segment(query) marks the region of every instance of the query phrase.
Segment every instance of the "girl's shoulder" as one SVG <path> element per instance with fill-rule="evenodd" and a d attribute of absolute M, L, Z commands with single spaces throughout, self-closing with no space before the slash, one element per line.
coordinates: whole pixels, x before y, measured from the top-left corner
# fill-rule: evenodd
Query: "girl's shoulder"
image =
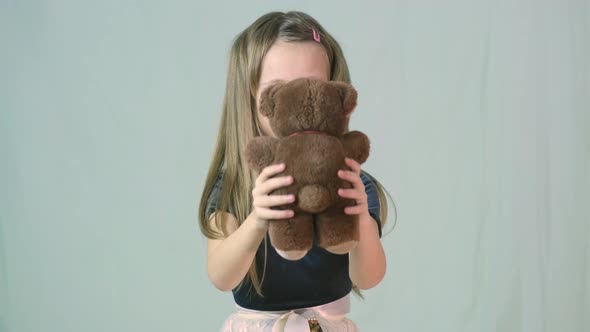
<path fill-rule="evenodd" d="M 223 175 L 225 174 L 221 170 L 217 175 L 212 189 L 207 199 L 207 205 L 206 214 L 209 215 L 216 210 L 219 204 L 222 189 L 223 181 Z"/>
<path fill-rule="evenodd" d="M 360 176 L 362 181 L 366 188 L 368 186 L 372 187 L 374 186 L 376 181 L 374 177 L 372 175 L 365 171 L 361 169 L 361 171 Z"/>
<path fill-rule="evenodd" d="M 376 188 L 376 181 L 374 177 L 365 171 L 361 170 L 360 176 L 365 187 L 365 191 L 367 195 L 367 201 L 369 213 L 378 224 L 379 233 L 380 238 L 382 234 L 380 214 L 381 207 L 378 192 Z"/>
<path fill-rule="evenodd" d="M 214 185 L 214 189 L 220 189 L 223 183 L 224 171 L 222 170 L 217 173 L 217 174 Z"/>

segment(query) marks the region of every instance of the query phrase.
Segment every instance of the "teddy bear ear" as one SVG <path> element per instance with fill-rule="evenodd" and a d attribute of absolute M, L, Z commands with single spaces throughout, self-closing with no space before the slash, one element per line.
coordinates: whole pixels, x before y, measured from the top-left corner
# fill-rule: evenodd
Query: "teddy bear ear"
<path fill-rule="evenodd" d="M 349 114 L 353 111 L 357 104 L 357 92 L 352 85 L 342 82 L 332 82 L 338 90 L 342 103 L 345 114 Z"/>
<path fill-rule="evenodd" d="M 273 115 L 275 106 L 275 94 L 284 83 L 276 83 L 264 89 L 261 94 L 260 99 L 259 110 L 262 115 L 269 117 Z"/>

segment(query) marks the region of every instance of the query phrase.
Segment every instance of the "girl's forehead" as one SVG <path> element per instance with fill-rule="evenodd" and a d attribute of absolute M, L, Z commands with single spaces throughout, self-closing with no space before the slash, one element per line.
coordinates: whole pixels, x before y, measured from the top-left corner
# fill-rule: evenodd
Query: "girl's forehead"
<path fill-rule="evenodd" d="M 306 77 L 327 80 L 329 79 L 329 62 L 327 54 L 323 46 L 315 42 L 292 42 L 276 41 L 266 54 L 263 60 L 260 81 L 260 87 L 266 86 L 278 81 L 289 81 L 297 78 Z"/>

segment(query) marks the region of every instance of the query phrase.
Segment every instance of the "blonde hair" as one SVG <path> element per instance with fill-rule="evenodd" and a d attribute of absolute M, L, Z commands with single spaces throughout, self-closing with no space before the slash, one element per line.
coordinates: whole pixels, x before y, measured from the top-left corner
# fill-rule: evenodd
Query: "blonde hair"
<path fill-rule="evenodd" d="M 349 70 L 339 44 L 315 19 L 305 13 L 292 11 L 287 13 L 273 12 L 263 15 L 237 36 L 233 43 L 229 56 L 229 65 L 222 114 L 215 147 L 200 201 L 199 210 L 200 229 L 207 238 L 220 239 L 228 236 L 221 214 L 216 213 L 214 219 L 218 232 L 212 228 L 209 220 L 210 216 L 207 212 L 207 203 L 219 174 L 223 172 L 223 179 L 216 210 L 233 212 L 240 225 L 252 211 L 252 200 L 251 193 L 256 175 L 248 166 L 243 153 L 245 146 L 250 139 L 262 135 L 256 114 L 256 105 L 255 98 L 259 82 L 263 58 L 269 49 L 277 39 L 290 42 L 305 41 L 313 41 L 312 28 L 318 32 L 329 59 L 331 80 L 350 83 Z M 257 293 L 262 297 L 261 284 L 264 276 L 258 276 L 255 258 L 248 273 L 239 286 L 240 288 L 248 278 Z M 374 183 L 379 197 L 380 207 L 380 220 L 385 224 L 388 212 L 385 190 L 379 182 L 370 177 Z M 264 267 L 266 266 L 267 242 L 266 237 L 264 241 L 265 255 Z M 357 287 L 353 285 L 354 292 L 362 297 Z"/>

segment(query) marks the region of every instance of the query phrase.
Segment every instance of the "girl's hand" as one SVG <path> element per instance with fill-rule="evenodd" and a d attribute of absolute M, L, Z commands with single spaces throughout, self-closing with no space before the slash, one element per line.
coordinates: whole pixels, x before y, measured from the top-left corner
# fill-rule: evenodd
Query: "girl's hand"
<path fill-rule="evenodd" d="M 353 159 L 345 158 L 346 165 L 350 167 L 352 171 L 346 170 L 339 170 L 338 173 L 339 178 L 347 181 L 352 184 L 353 188 L 349 189 L 340 188 L 338 191 L 340 197 L 352 199 L 356 201 L 356 205 L 347 207 L 344 210 L 345 214 L 352 215 L 362 215 L 364 214 L 369 215 L 368 208 L 368 202 L 367 195 L 365 191 L 365 187 L 360 176 L 361 167 L 359 163 Z"/>
<path fill-rule="evenodd" d="M 285 169 L 284 163 L 281 164 L 266 166 L 261 172 L 255 181 L 255 185 L 252 191 L 253 201 L 253 209 L 259 223 L 262 227 L 268 227 L 268 219 L 285 219 L 293 217 L 295 211 L 291 210 L 276 210 L 270 208 L 291 203 L 295 200 L 294 194 L 286 195 L 269 195 L 269 193 L 279 188 L 290 185 L 293 181 L 292 176 L 272 177 Z"/>

